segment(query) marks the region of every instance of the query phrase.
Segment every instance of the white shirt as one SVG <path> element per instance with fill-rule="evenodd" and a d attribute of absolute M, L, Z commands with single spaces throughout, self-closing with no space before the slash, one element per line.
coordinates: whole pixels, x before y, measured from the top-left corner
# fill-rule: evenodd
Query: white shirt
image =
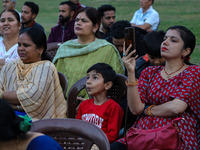
<path fill-rule="evenodd" d="M 134 24 L 137 25 L 144 25 L 142 24 L 147 23 L 151 25 L 151 29 L 155 31 L 157 30 L 158 26 L 160 21 L 158 12 L 156 10 L 155 11 L 151 5 L 150 8 L 144 13 L 143 14 L 143 9 L 141 8 L 135 12 L 133 17 L 131 21 L 129 22 Z"/>
<path fill-rule="evenodd" d="M 5 46 L 3 42 L 3 38 L 1 39 L 0 40 L 0 59 L 5 59 L 5 63 L 7 63 L 11 61 L 12 60 L 18 59 L 19 57 L 17 52 L 18 44 L 16 44 L 13 46 L 12 46 L 7 52 Z"/>

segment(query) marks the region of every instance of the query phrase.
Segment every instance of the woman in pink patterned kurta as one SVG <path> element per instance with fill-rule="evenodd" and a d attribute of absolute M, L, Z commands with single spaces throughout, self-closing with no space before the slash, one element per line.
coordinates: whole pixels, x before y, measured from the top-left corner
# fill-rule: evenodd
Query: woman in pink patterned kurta
<path fill-rule="evenodd" d="M 168 29 L 163 42 L 161 46 L 161 56 L 166 59 L 165 66 L 151 67 L 146 68 L 142 73 L 141 77 L 140 77 L 138 86 L 128 86 L 127 96 L 128 100 L 129 107 L 132 113 L 136 115 L 144 114 L 139 119 L 136 124 L 136 127 L 142 129 L 149 129 L 158 128 L 168 124 L 175 118 L 181 117 L 186 119 L 177 122 L 180 131 L 180 135 L 183 141 L 179 147 L 177 148 L 181 150 L 185 149 L 186 150 L 191 149 L 198 150 L 200 147 L 200 87 L 200 67 L 195 65 L 191 65 L 188 61 L 189 57 L 193 51 L 195 46 L 195 37 L 191 31 L 182 26 L 173 26 Z M 135 83 L 136 80 L 135 75 L 135 57 L 129 57 L 135 52 L 131 52 L 128 56 L 124 56 L 123 61 L 127 69 L 128 73 L 128 83 Z M 125 143 L 125 139 L 123 138 L 118 140 L 118 143 L 111 145 L 111 149 L 116 150 L 116 144 L 118 148 L 122 150 L 126 148 Z M 128 49 L 124 54 L 127 54 Z"/>

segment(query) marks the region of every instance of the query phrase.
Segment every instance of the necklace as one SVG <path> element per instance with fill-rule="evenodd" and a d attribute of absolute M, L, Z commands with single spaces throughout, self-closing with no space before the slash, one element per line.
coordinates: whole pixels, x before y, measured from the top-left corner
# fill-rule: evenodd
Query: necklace
<path fill-rule="evenodd" d="M 167 73 L 165 69 L 165 68 L 164 66 L 164 71 L 167 76 L 167 79 L 171 78 L 171 75 L 182 69 L 185 64 L 183 62 L 183 65 L 179 68 L 173 72 L 171 73 Z"/>

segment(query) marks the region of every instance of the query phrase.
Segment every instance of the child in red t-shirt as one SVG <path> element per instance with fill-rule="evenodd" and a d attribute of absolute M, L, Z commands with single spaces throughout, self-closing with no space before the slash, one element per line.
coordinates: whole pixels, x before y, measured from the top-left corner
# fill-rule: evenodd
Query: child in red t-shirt
<path fill-rule="evenodd" d="M 121 126 L 124 113 L 122 109 L 117 102 L 107 97 L 107 92 L 112 86 L 116 77 L 116 74 L 112 67 L 107 64 L 103 63 L 98 63 L 90 67 L 87 71 L 87 77 L 86 88 L 88 92 L 88 94 L 94 97 L 94 98 L 86 100 L 80 104 L 80 105 L 76 119 L 80 119 L 94 124 L 97 126 L 102 129 L 107 136 L 110 143 L 114 141 L 118 138 L 119 132 Z"/>

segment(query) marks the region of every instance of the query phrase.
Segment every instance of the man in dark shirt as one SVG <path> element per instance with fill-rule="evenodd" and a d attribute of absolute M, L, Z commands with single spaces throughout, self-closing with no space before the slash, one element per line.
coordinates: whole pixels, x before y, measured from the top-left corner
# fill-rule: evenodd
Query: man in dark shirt
<path fill-rule="evenodd" d="M 106 38 L 106 40 L 114 45 L 118 50 L 122 58 L 123 52 L 123 45 L 125 41 L 125 28 L 127 27 L 131 27 L 131 25 L 128 21 L 124 20 L 122 20 L 115 22 L 111 27 L 111 31 L 110 29 L 111 33 L 110 36 Z"/>
<path fill-rule="evenodd" d="M 57 25 L 51 29 L 51 32 L 48 39 L 47 43 L 56 42 L 63 42 L 67 41 L 76 37 L 75 33 L 74 32 L 74 25 L 75 21 L 73 17 L 75 13 L 75 4 L 73 2 L 69 1 L 64 1 L 66 2 L 61 2 L 59 8 L 59 21 Z"/>
<path fill-rule="evenodd" d="M 39 11 L 39 6 L 33 2 L 27 2 L 29 1 L 25 2 L 22 8 L 21 13 L 21 18 L 22 26 L 20 30 L 20 34 L 23 30 L 33 27 L 39 28 L 45 32 L 43 27 L 39 24 L 35 22 L 35 18 L 36 18 Z"/>
<path fill-rule="evenodd" d="M 85 7 L 86 6 L 81 4 L 80 5 L 79 0 L 68 0 L 74 3 L 75 5 L 75 10 L 76 8 L 75 13 L 73 17 L 75 19 L 77 15 L 77 14 L 80 9 Z"/>
<path fill-rule="evenodd" d="M 147 67 L 150 66 L 157 66 L 164 65 L 165 60 L 161 56 L 161 50 L 160 52 L 161 43 L 162 43 L 164 39 L 165 33 L 164 31 L 152 31 L 145 35 L 143 39 L 143 44 L 147 54 L 144 56 L 142 56 L 136 60 L 136 64 L 135 73 L 136 78 L 139 79 L 140 76 L 142 71 Z"/>
<path fill-rule="evenodd" d="M 110 30 L 111 26 L 115 23 L 115 8 L 111 5 L 102 5 L 102 6 L 98 8 L 98 12 L 100 13 L 101 17 L 101 25 L 99 30 L 97 34 L 98 38 L 102 39 L 106 39 L 109 35 L 110 37 Z"/>
<path fill-rule="evenodd" d="M 127 27 L 131 27 L 131 25 L 128 21 L 124 20 L 122 20 L 114 23 L 111 27 L 111 32 L 110 36 L 106 38 L 106 40 L 114 45 L 118 50 L 121 56 L 123 55 L 123 45 L 125 41 L 125 37 L 126 33 L 125 28 Z M 146 33 L 147 35 L 147 31 L 144 30 L 139 28 L 140 27 L 135 27 L 134 31 L 135 33 L 135 44 L 137 52 L 137 54 L 139 57 L 145 55 L 146 53 L 146 52 L 143 45 L 143 38 Z"/>

